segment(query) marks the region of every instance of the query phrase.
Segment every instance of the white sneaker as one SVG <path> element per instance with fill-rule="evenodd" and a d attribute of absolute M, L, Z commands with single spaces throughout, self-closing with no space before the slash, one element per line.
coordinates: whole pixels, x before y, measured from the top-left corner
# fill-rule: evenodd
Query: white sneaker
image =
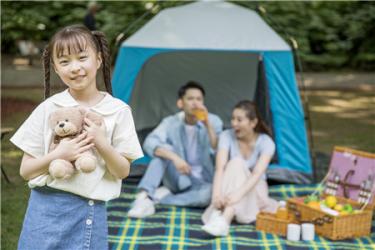
<path fill-rule="evenodd" d="M 215 216 L 211 216 L 210 221 L 202 227 L 202 231 L 203 230 L 209 234 L 215 236 L 227 236 L 229 233 L 229 225 L 223 215 L 216 216 L 215 214 Z"/>
<path fill-rule="evenodd" d="M 131 209 L 128 212 L 128 217 L 135 218 L 143 218 L 154 214 L 155 212 L 155 207 L 153 201 L 146 196 L 148 195 L 144 192 L 142 192 L 138 194 L 136 199 L 133 204 Z"/>
<path fill-rule="evenodd" d="M 156 204 L 160 202 L 161 199 L 162 201 L 162 199 L 170 194 L 171 194 L 171 192 L 167 187 L 163 186 L 162 186 L 158 188 L 157 188 L 154 194 L 154 197 L 153 197 Z"/>
<path fill-rule="evenodd" d="M 212 221 L 217 220 L 217 218 L 222 216 L 222 212 L 219 210 L 215 208 L 214 208 L 209 218 L 208 219 L 207 225 L 208 224 Z"/>

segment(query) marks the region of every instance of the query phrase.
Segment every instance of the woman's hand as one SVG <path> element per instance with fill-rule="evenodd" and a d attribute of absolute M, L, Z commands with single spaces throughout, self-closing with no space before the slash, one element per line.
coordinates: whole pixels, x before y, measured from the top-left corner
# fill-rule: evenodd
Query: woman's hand
<path fill-rule="evenodd" d="M 91 138 L 92 138 L 92 142 L 96 145 L 94 146 L 103 145 L 107 141 L 105 133 L 105 125 L 103 121 L 100 126 L 94 123 L 94 122 L 87 118 L 84 118 L 85 123 L 84 126 L 84 130 L 87 132 L 87 136 Z"/>
<path fill-rule="evenodd" d="M 224 202 L 221 196 L 222 195 L 214 195 L 212 196 L 212 200 L 211 202 L 214 207 L 219 210 L 223 209 L 224 207 Z"/>
<path fill-rule="evenodd" d="M 223 202 L 225 207 L 234 205 L 240 201 L 242 199 L 243 195 L 238 191 L 234 192 L 232 192 L 226 196 L 225 195 L 224 200 Z"/>
<path fill-rule="evenodd" d="M 91 137 L 87 135 L 87 132 L 83 132 L 83 133 L 76 137 L 77 138 L 70 139 L 66 138 L 61 140 L 60 142 L 54 150 L 53 152 L 56 156 L 56 158 L 61 159 L 63 159 L 69 161 L 73 161 L 79 158 L 80 154 L 87 150 L 88 150 L 94 146 L 94 144 L 90 141 L 93 141 Z"/>

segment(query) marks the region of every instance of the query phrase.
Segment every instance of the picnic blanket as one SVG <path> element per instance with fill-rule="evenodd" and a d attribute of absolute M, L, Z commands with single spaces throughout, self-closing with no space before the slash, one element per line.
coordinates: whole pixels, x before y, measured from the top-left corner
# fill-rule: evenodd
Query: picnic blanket
<path fill-rule="evenodd" d="M 135 197 L 136 190 L 136 186 L 139 180 L 135 178 L 128 178 L 123 183 L 121 196 L 117 199 L 110 201 L 107 205 L 108 209 L 109 239 L 110 249 L 119 249 L 156 250 L 161 249 L 165 250 L 218 249 L 231 249 L 235 250 L 248 249 L 338 249 L 342 250 L 347 249 L 375 249 L 375 221 L 372 222 L 372 234 L 368 237 L 363 237 L 349 240 L 335 241 L 331 241 L 318 235 L 315 240 L 311 242 L 301 241 L 296 242 L 288 241 L 283 237 L 255 230 L 255 223 L 246 225 L 232 224 L 230 230 L 230 235 L 226 237 L 221 237 L 217 238 L 210 236 L 201 230 L 202 225 L 201 216 L 203 209 L 181 207 L 161 205 L 156 205 L 156 214 L 145 219 L 132 219 L 127 217 L 127 213 L 131 204 Z M 316 185 L 279 185 L 270 187 L 270 196 L 279 199 L 286 199 L 289 197 L 310 194 L 316 189 Z"/>

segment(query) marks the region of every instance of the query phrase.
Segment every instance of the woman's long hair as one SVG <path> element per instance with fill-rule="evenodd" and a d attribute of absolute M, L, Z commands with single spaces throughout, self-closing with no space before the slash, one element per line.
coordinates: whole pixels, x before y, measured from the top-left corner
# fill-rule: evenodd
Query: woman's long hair
<path fill-rule="evenodd" d="M 235 105 L 234 109 L 240 109 L 244 110 L 248 119 L 251 120 L 257 119 L 258 121 L 256 126 L 254 130 L 258 133 L 264 133 L 270 135 L 268 136 L 272 136 L 271 130 L 268 127 L 263 120 L 260 115 L 260 113 L 255 103 L 249 100 L 242 100 Z"/>

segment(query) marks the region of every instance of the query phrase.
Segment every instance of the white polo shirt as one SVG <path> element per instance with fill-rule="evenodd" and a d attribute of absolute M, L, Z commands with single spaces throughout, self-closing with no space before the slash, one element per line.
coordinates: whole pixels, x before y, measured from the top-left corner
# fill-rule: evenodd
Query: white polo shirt
<path fill-rule="evenodd" d="M 36 158 L 42 157 L 48 153 L 49 148 L 52 138 L 52 129 L 48 124 L 49 114 L 62 107 L 69 107 L 80 106 L 67 90 L 66 90 L 47 99 L 38 106 L 21 126 L 10 140 L 23 151 Z M 96 170 L 90 173 L 84 173 L 78 172 L 70 178 L 66 180 L 54 179 L 47 173 L 30 180 L 28 184 L 32 188 L 38 186 L 47 186 L 76 194 L 91 199 L 107 201 L 119 197 L 121 190 L 121 184 L 122 180 L 115 177 L 109 172 L 102 157 L 94 150 L 98 160 Z M 97 113 L 103 117 L 106 129 L 106 136 L 115 150 L 125 156 L 128 160 L 133 161 L 144 156 L 138 140 L 130 107 L 119 99 L 112 97 L 109 93 L 101 92 L 106 95 L 99 103 L 88 109 Z"/>

